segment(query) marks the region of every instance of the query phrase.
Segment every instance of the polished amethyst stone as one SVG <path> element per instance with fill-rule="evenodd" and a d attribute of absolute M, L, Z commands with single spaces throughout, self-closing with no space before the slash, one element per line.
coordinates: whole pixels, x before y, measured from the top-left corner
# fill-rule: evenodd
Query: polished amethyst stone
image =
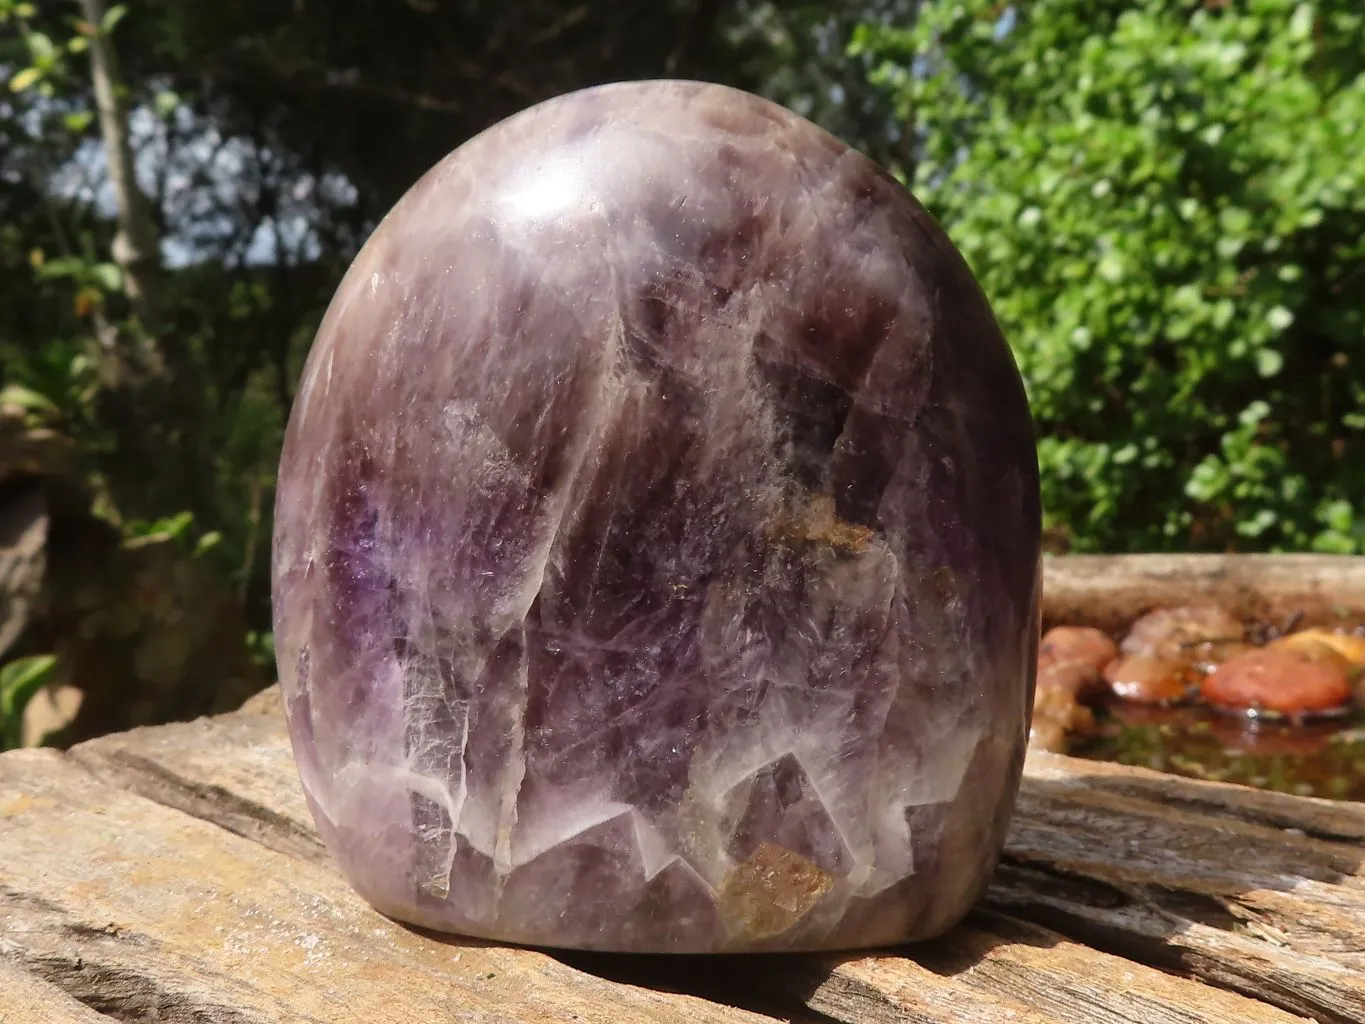
<path fill-rule="evenodd" d="M 791 950 L 863 946 L 931 936 L 955 924 L 982 889 L 1002 845 L 1027 742 L 1036 641 L 1040 521 L 1036 455 L 1021 379 L 985 299 L 945 234 L 892 177 L 812 124 L 765 100 L 715 85 L 655 81 L 593 89 L 543 103 L 477 136 L 424 176 L 379 227 L 346 276 L 317 335 L 289 425 L 278 486 L 274 587 L 279 664 L 300 776 L 326 843 L 356 888 L 385 914 L 431 928 L 530 944 L 629 951 Z"/>

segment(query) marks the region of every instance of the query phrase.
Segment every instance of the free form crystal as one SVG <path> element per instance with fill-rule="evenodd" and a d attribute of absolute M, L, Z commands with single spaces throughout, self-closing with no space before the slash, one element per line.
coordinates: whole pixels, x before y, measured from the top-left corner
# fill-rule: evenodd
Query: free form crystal
<path fill-rule="evenodd" d="M 467 142 L 422 178 L 381 223 L 346 275 L 315 338 L 290 420 L 279 475 L 274 545 L 275 641 L 297 766 L 323 838 L 354 887 L 384 913 L 422 926 L 505 941 L 597 950 L 691 952 L 849 948 L 930 937 L 952 927 L 982 890 L 1001 848 L 1027 744 L 1036 652 L 1040 514 L 1034 437 L 1020 377 L 988 304 L 955 247 L 903 187 L 869 160 L 784 108 L 727 87 L 650 81 L 583 90 L 528 109 Z"/>

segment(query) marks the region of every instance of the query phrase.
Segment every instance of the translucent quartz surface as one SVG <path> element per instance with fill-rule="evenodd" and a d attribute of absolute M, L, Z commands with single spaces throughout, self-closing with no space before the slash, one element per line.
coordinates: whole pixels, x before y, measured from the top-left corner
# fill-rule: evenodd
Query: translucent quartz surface
<path fill-rule="evenodd" d="M 638 951 L 790 950 L 862 946 L 931 936 L 955 924 L 980 892 L 1000 852 L 1026 746 L 1037 635 L 1039 496 L 1032 429 L 1019 374 L 988 306 L 956 249 L 909 194 L 873 164 L 801 118 L 756 97 L 716 86 L 654 81 L 569 94 L 506 120 L 460 148 L 417 183 L 380 226 L 346 276 L 316 337 L 289 425 L 278 488 L 274 587 L 279 665 L 300 774 L 326 843 L 356 888 L 385 914 L 436 929 L 538 945 Z"/>

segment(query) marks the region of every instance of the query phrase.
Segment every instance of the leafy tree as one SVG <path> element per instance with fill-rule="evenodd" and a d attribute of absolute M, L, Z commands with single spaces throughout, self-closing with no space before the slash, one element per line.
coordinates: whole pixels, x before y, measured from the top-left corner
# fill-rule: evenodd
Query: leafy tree
<path fill-rule="evenodd" d="M 1139 0 L 1045 0 L 1005 7 L 990 0 L 930 0 L 913 27 L 864 26 L 852 49 L 875 60 L 873 82 L 916 120 L 921 160 L 906 177 L 968 255 L 1015 346 L 1039 426 L 1045 502 L 1051 523 L 1082 550 L 1203 549 L 1365 551 L 1365 70 L 1365 10 L 1357 0 Z"/>

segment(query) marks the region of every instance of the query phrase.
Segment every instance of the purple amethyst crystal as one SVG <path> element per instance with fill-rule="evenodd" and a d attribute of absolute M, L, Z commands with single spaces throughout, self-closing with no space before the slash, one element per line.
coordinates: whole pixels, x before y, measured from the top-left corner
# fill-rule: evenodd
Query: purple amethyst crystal
<path fill-rule="evenodd" d="M 348 272 L 317 335 L 289 424 L 279 480 L 274 585 L 279 665 L 300 776 L 326 843 L 356 888 L 382 912 L 426 927 L 527 944 L 628 951 L 725 951 L 847 948 L 929 937 L 954 925 L 981 891 L 1002 846 L 1028 735 L 1036 637 L 1040 514 L 1034 438 L 1020 377 L 986 301 L 952 243 L 904 189 L 867 159 L 781 107 L 722 86 L 655 81 L 585 90 L 529 109 L 469 141 L 420 180 L 380 226 Z"/>

